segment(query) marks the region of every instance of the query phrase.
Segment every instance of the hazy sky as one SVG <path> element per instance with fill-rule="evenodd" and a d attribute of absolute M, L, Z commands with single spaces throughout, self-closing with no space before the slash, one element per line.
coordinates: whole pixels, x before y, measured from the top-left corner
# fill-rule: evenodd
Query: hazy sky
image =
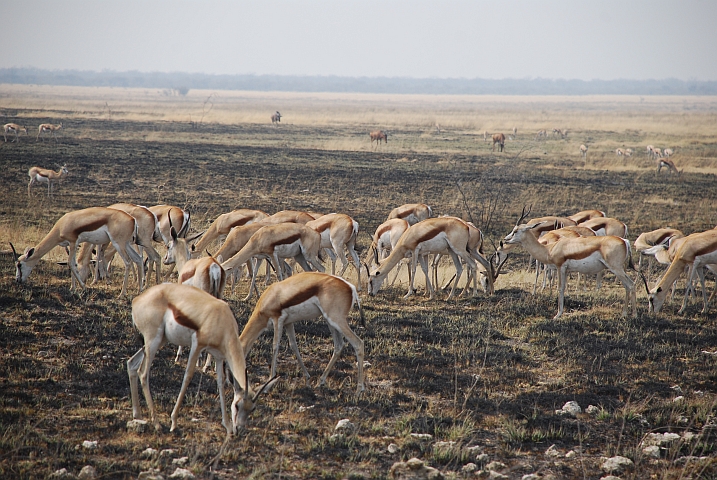
<path fill-rule="evenodd" d="M 4 37 L 0 67 L 35 67 L 49 69 L 172 71 L 224 74 L 259 74 L 471 78 L 651 79 L 671 78 L 717 80 L 717 0 L 634 1 L 630 0 L 574 0 L 456 1 L 443 0 L 377 1 L 177 1 L 18 1 L 0 0 Z"/>

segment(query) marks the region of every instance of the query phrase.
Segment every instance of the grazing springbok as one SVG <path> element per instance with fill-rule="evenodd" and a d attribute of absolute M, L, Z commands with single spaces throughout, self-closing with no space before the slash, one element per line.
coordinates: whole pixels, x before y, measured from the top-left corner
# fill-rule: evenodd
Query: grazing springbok
<path fill-rule="evenodd" d="M 284 210 L 276 213 L 262 220 L 263 223 L 267 225 L 274 225 L 284 223 L 292 223 L 305 224 L 316 219 L 314 216 L 308 213 L 302 211 Z"/>
<path fill-rule="evenodd" d="M 568 238 L 564 238 L 549 246 L 541 245 L 531 230 L 537 227 L 541 224 L 521 224 L 515 226 L 512 232 L 505 237 L 504 241 L 510 244 L 520 244 L 535 258 L 543 264 L 553 264 L 558 271 L 559 291 L 558 311 L 554 318 L 559 318 L 564 312 L 564 293 L 567 282 L 567 272 L 572 271 L 590 274 L 596 274 L 605 269 L 612 271 L 623 284 L 626 291 L 625 305 L 622 313 L 623 317 L 627 315 L 629 305 L 632 304 L 633 316 L 637 315 L 634 283 L 624 270 L 624 264 L 629 261 L 631 266 L 630 247 L 628 240 L 613 236 L 603 236 Z M 518 223 L 524 218 L 524 213 Z"/>
<path fill-rule="evenodd" d="M 678 170 L 676 166 L 673 161 L 669 158 L 665 157 L 664 158 L 658 157 L 656 163 L 657 161 L 657 173 L 658 175 L 663 167 L 667 167 L 669 174 L 675 174 L 678 180 L 681 176 L 683 170 Z"/>
<path fill-rule="evenodd" d="M 216 258 L 229 259 L 238 253 L 249 241 L 254 234 L 260 229 L 267 225 L 263 222 L 256 222 L 233 228 L 227 236 L 225 241 L 220 248 L 214 255 Z M 238 279 L 242 276 L 232 269 L 232 282 L 231 291 L 234 293 Z M 252 277 L 254 270 L 250 259 L 245 264 L 247 268 L 247 272 L 250 278 Z M 267 284 L 268 280 L 269 271 L 267 271 Z"/>
<path fill-rule="evenodd" d="M 76 255 L 79 244 L 85 242 L 101 245 L 111 242 L 114 246 L 125 264 L 125 273 L 121 296 L 126 294 L 129 272 L 132 262 L 136 263 L 141 273 L 143 269 L 143 259 L 130 244 L 137 242 L 137 223 L 133 217 L 123 211 L 100 207 L 93 207 L 67 213 L 57 221 L 50 231 L 39 244 L 32 248 L 28 248 L 23 255 L 18 258 L 16 264 L 16 280 L 20 283 L 24 283 L 41 258 L 56 246 L 69 247 L 69 257 L 68 262 L 71 273 L 77 280 L 81 288 L 86 288 L 77 266 Z M 143 286 L 143 275 L 139 275 L 139 292 Z"/>
<path fill-rule="evenodd" d="M 564 130 L 562 130 L 558 128 L 553 128 L 553 135 L 559 135 L 562 137 L 565 135 L 563 131 Z"/>
<path fill-rule="evenodd" d="M 139 378 L 150 415 L 150 420 L 158 431 L 162 428 L 156 416 L 150 390 L 149 377 L 150 368 L 159 348 L 167 342 L 180 346 L 190 346 L 190 354 L 179 395 L 171 415 L 171 432 L 176 429 L 179 409 L 196 368 L 197 359 L 201 351 L 205 350 L 215 358 L 217 365 L 216 373 L 222 421 L 228 435 L 236 434 L 247 425 L 248 417 L 261 393 L 275 378 L 266 383 L 254 397 L 247 380 L 246 359 L 245 352 L 240 341 L 237 322 L 228 304 L 199 289 L 187 285 L 161 284 L 152 287 L 132 301 L 132 321 L 144 340 L 144 346 L 126 361 L 131 390 L 133 419 L 141 419 L 137 381 Z M 225 360 L 233 377 L 234 396 L 231 406 L 231 425 L 227 419 L 224 391 L 224 364 Z"/>
<path fill-rule="evenodd" d="M 4 141 L 7 142 L 7 134 L 9 133 L 14 134 L 16 138 L 10 143 L 19 141 L 19 137 L 18 132 L 23 131 L 27 136 L 28 132 L 27 127 L 23 126 L 13 123 L 9 123 L 4 125 L 3 130 L 4 128 Z"/>
<path fill-rule="evenodd" d="M 274 331 L 270 377 L 274 377 L 277 367 L 279 348 L 283 330 L 286 329 L 290 345 L 297 359 L 305 378 L 310 378 L 297 346 L 294 326 L 295 322 L 323 317 L 331 332 L 334 344 L 333 354 L 319 381 L 319 385 L 325 384 L 329 372 L 338 359 L 344 346 L 344 337 L 353 347 L 356 355 L 358 372 L 357 393 L 365 391 L 364 374 L 364 343 L 351 329 L 348 323 L 348 314 L 355 303 L 358 307 L 363 325 L 364 318 L 356 288 L 345 280 L 339 277 L 322 273 L 305 272 L 293 276 L 271 286 L 261 295 L 254 310 L 240 336 L 240 342 L 244 350 L 248 354 L 256 340 L 264 331 L 272 327 Z"/>
<path fill-rule="evenodd" d="M 284 280 L 284 263 L 280 259 L 293 257 L 305 271 L 312 271 L 310 265 L 320 272 L 324 272 L 324 268 L 319 261 L 319 253 L 321 246 L 321 235 L 314 230 L 302 224 L 292 223 L 284 223 L 264 226 L 255 232 L 245 246 L 233 256 L 222 263 L 222 267 L 228 271 L 245 264 L 253 258 L 263 258 L 270 262 L 280 280 Z M 252 280 L 249 292 L 245 300 L 249 299 L 256 288 L 255 279 L 258 268 L 258 261 L 253 269 Z"/>
<path fill-rule="evenodd" d="M 620 148 L 617 148 L 615 151 L 616 155 L 619 156 L 624 156 L 625 154 L 624 150 Z"/>
<path fill-rule="evenodd" d="M 30 178 L 28 185 L 28 196 L 32 196 L 30 190 L 33 184 L 38 183 L 47 183 L 48 187 L 48 197 L 52 196 L 52 187 L 53 183 L 58 181 L 69 173 L 65 165 L 61 166 L 57 172 L 39 167 L 36 166 L 29 169 L 28 174 Z"/>
<path fill-rule="evenodd" d="M 282 116 L 279 111 L 276 111 L 275 113 L 271 115 L 271 120 L 273 125 L 276 126 L 280 121 Z"/>
<path fill-rule="evenodd" d="M 499 144 L 499 152 L 503 152 L 505 143 L 505 135 L 502 133 L 497 133 L 492 136 L 492 152 L 493 150 L 494 152 L 496 143 Z"/>
<path fill-rule="evenodd" d="M 666 157 L 668 158 L 674 154 L 674 152 L 672 149 L 668 148 L 665 148 L 663 152 L 664 157 Z"/>
<path fill-rule="evenodd" d="M 587 158 L 588 148 L 586 145 L 582 144 L 581 144 L 579 148 L 583 160 L 586 160 Z"/>
<path fill-rule="evenodd" d="M 378 265 L 382 260 L 386 258 L 393 249 L 404 232 L 408 229 L 410 225 L 408 221 L 402 218 L 392 218 L 378 226 L 373 236 L 372 242 L 368 252 L 367 263 L 370 266 L 372 261 Z"/>
<path fill-rule="evenodd" d="M 578 224 L 578 226 L 589 228 L 595 232 L 599 236 L 610 236 L 608 235 L 617 236 L 626 239 L 628 235 L 628 229 L 626 224 L 616 219 L 607 217 L 595 217 Z"/>
<path fill-rule="evenodd" d="M 222 243 L 233 228 L 261 221 L 270 216 L 261 210 L 239 209 L 231 212 L 220 215 L 210 226 L 196 243 L 192 244 L 192 254 L 195 256 L 199 255 L 209 247 L 216 238 Z"/>
<path fill-rule="evenodd" d="M 469 269 L 476 269 L 475 261 L 480 262 L 487 272 L 493 272 L 492 265 L 478 253 L 469 249 L 470 237 L 470 230 L 467 224 L 463 221 L 453 217 L 428 218 L 408 228 L 391 253 L 369 277 L 368 291 L 371 296 L 376 295 L 389 272 L 406 256 L 411 255 L 411 269 L 409 290 L 404 299 L 415 293 L 414 285 L 416 268 L 419 261 L 426 278 L 427 289 L 431 299 L 434 298 L 435 293 L 431 284 L 427 265 L 426 254 L 435 253 L 451 255 L 456 271 L 455 280 L 448 298 L 452 298 L 463 271 L 461 260 L 465 262 Z M 493 294 L 493 278 L 490 274 L 488 289 Z"/>
<path fill-rule="evenodd" d="M 378 131 L 373 131 L 369 133 L 372 145 L 374 141 L 376 141 L 378 146 L 380 144 L 382 140 L 387 144 L 387 136 L 388 136 L 387 132 L 382 131 L 380 130 L 376 130 Z"/>
<path fill-rule="evenodd" d="M 355 245 L 359 230 L 359 224 L 354 219 L 347 215 L 338 213 L 324 215 L 313 221 L 306 223 L 306 226 L 313 229 L 321 235 L 321 248 L 326 249 L 332 261 L 331 275 L 335 275 L 336 271 L 335 266 L 337 257 L 342 266 L 339 276 L 343 275 L 349 264 L 344 249 L 348 251 L 354 263 L 358 276 L 357 290 L 361 291 L 361 264 L 358 255 L 355 250 Z"/>
<path fill-rule="evenodd" d="M 539 130 L 537 133 L 535 138 L 536 140 L 542 137 L 543 138 L 547 138 L 547 131 L 545 130 Z"/>
<path fill-rule="evenodd" d="M 691 271 L 687 282 L 688 286 L 693 284 L 695 273 L 699 276 L 702 288 L 704 306 L 702 312 L 707 314 L 709 303 L 706 294 L 704 272 L 704 266 L 717 264 L 717 228 L 703 232 L 695 233 L 683 238 L 675 239 L 673 243 L 676 247 L 673 259 L 667 271 L 652 290 L 648 290 L 649 313 L 659 313 L 666 298 L 668 286 L 672 285 L 687 270 Z M 682 308 L 677 313 L 683 313 L 686 307 L 688 295 L 686 293 Z M 655 247 L 665 249 L 674 248 L 663 243 Z"/>
<path fill-rule="evenodd" d="M 625 149 L 624 153 L 626 157 L 631 157 L 633 153 L 633 150 L 630 148 L 626 148 L 628 149 Z"/>
<path fill-rule="evenodd" d="M 56 125 L 47 123 L 39 125 L 38 130 L 38 134 L 36 138 L 36 142 L 41 137 L 43 133 L 50 132 L 51 136 L 57 141 L 57 136 L 56 138 L 55 132 L 63 128 L 63 124 L 61 123 Z M 44 137 L 42 137 L 42 138 L 44 142 Z"/>
<path fill-rule="evenodd" d="M 647 157 L 652 158 L 654 158 L 654 146 L 652 145 L 647 145 L 646 148 L 646 153 Z"/>
<path fill-rule="evenodd" d="M 190 227 L 190 212 L 182 209 L 176 206 L 162 204 L 148 207 L 151 212 L 158 218 L 159 228 L 153 237 L 154 242 L 168 244 L 171 237 L 170 230 L 172 224 L 175 228 L 178 236 L 184 238 L 187 234 Z M 170 224 L 171 217 L 171 225 Z"/>
<path fill-rule="evenodd" d="M 406 220 L 410 226 L 431 217 L 432 213 L 431 207 L 425 204 L 419 203 L 414 204 L 405 204 L 395 208 L 389 213 L 387 220 L 398 218 Z"/>

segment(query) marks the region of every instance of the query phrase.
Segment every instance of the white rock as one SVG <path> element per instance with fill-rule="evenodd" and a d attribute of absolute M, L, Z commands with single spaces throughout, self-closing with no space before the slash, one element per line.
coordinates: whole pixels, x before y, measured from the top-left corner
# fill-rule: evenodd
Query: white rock
<path fill-rule="evenodd" d="M 150 470 L 143 472 L 139 473 L 138 480 L 164 480 L 164 478 L 161 474 L 161 472 L 159 469 L 155 469 L 151 468 Z"/>
<path fill-rule="evenodd" d="M 481 464 L 486 464 L 489 460 L 490 458 L 488 454 L 482 453 L 480 454 L 478 454 L 475 459 L 476 461 L 477 462 Z"/>
<path fill-rule="evenodd" d="M 429 441 L 433 439 L 433 436 L 430 434 L 426 434 L 410 433 L 411 437 L 416 439 Z"/>
<path fill-rule="evenodd" d="M 337 424 L 335 428 L 335 431 L 347 431 L 349 432 L 354 430 L 355 429 L 355 425 L 348 419 L 341 419 Z"/>
<path fill-rule="evenodd" d="M 298 412 L 301 413 L 309 410 L 314 408 L 315 406 L 316 405 L 311 405 L 309 406 L 301 406 L 298 408 Z"/>
<path fill-rule="evenodd" d="M 139 433 L 143 433 L 147 430 L 148 426 L 148 422 L 145 420 L 138 419 L 134 419 L 127 422 L 126 427 L 128 431 Z"/>
<path fill-rule="evenodd" d="M 190 470 L 179 468 L 177 468 L 174 472 L 169 478 L 174 479 L 192 480 L 195 478 L 194 474 L 189 471 Z"/>
<path fill-rule="evenodd" d="M 574 401 L 570 401 L 566 403 L 565 403 L 563 407 L 562 406 L 562 411 L 566 414 L 573 416 L 575 416 L 580 413 L 582 412 L 582 410 L 578 403 Z"/>
<path fill-rule="evenodd" d="M 667 446 L 680 439 L 680 435 L 673 433 L 667 432 L 663 434 L 657 433 L 651 433 L 646 435 L 641 444 L 644 447 L 653 446 L 651 445 L 662 446 Z"/>
<path fill-rule="evenodd" d="M 678 403 L 683 401 L 684 400 L 684 396 L 678 396 L 673 399 L 674 404 L 675 403 Z"/>
<path fill-rule="evenodd" d="M 509 478 L 508 476 L 503 474 L 496 471 L 490 471 L 490 474 L 488 478 L 491 480 L 508 480 Z"/>
<path fill-rule="evenodd" d="M 150 458 L 158 454 L 158 450 L 148 447 L 148 448 L 144 450 L 141 454 L 141 456 L 146 458 Z"/>
<path fill-rule="evenodd" d="M 491 471 L 498 471 L 503 470 L 507 468 L 507 465 L 501 462 L 497 461 L 493 461 L 486 465 L 485 469 Z"/>
<path fill-rule="evenodd" d="M 438 441 L 440 442 L 435 442 L 433 446 L 435 450 L 436 449 L 442 449 L 440 448 L 446 449 L 453 448 L 457 442 L 453 441 Z"/>
<path fill-rule="evenodd" d="M 586 413 L 590 414 L 591 415 L 595 415 L 599 413 L 600 409 L 599 407 L 593 405 L 589 405 L 586 409 Z"/>
<path fill-rule="evenodd" d="M 565 458 L 568 459 L 574 458 L 577 454 L 573 449 L 565 454 Z"/>
<path fill-rule="evenodd" d="M 617 456 L 605 459 L 600 468 L 608 473 L 619 473 L 625 470 L 625 469 L 633 467 L 634 465 L 633 461 L 628 458 L 621 456 Z"/>
<path fill-rule="evenodd" d="M 74 474 L 69 473 L 66 468 L 63 468 L 56 471 L 52 474 L 51 474 L 50 478 L 64 479 L 68 479 L 75 478 Z"/>
<path fill-rule="evenodd" d="M 471 473 L 477 470 L 478 468 L 476 464 L 474 463 L 468 463 L 461 468 L 461 471 L 464 473 Z"/>
<path fill-rule="evenodd" d="M 387 449 L 389 453 L 393 454 L 397 453 L 400 449 L 401 448 L 397 445 L 398 444 L 392 443 L 388 445 Z"/>
<path fill-rule="evenodd" d="M 608 476 L 603 477 L 602 476 L 600 480 L 621 480 L 620 478 L 612 475 L 608 475 Z"/>
<path fill-rule="evenodd" d="M 555 444 L 553 444 L 546 450 L 545 454 L 546 456 L 551 457 L 557 458 L 562 456 L 561 452 L 558 450 Z"/>
<path fill-rule="evenodd" d="M 78 480 L 92 480 L 96 479 L 98 475 L 96 470 L 93 466 L 89 465 L 85 465 L 81 470 L 78 476 Z"/>
<path fill-rule="evenodd" d="M 159 455 L 161 458 L 175 455 L 175 450 L 173 449 L 164 449 L 162 450 L 161 450 Z"/>
<path fill-rule="evenodd" d="M 646 456 L 659 459 L 661 455 L 660 452 L 660 447 L 656 445 L 650 445 L 652 446 L 645 447 L 642 451 Z"/>
<path fill-rule="evenodd" d="M 172 464 L 175 465 L 184 466 L 189 460 L 190 459 L 187 456 L 178 458 L 172 460 Z"/>
<path fill-rule="evenodd" d="M 89 441 L 85 440 L 87 441 L 83 441 L 82 446 L 86 449 L 94 449 L 98 448 L 98 441 Z"/>
<path fill-rule="evenodd" d="M 690 431 L 683 433 L 682 439 L 684 442 L 689 443 L 696 439 L 697 436 L 692 432 L 688 432 Z"/>
<path fill-rule="evenodd" d="M 476 446 L 478 445 L 474 446 L 471 446 L 465 447 L 465 449 L 468 453 L 472 455 L 476 454 L 476 455 L 480 453 L 481 452 L 483 448 L 482 446 Z"/>
<path fill-rule="evenodd" d="M 532 473 L 534 474 L 527 474 L 522 477 L 521 476 L 521 480 L 538 480 L 541 478 L 538 474 Z"/>

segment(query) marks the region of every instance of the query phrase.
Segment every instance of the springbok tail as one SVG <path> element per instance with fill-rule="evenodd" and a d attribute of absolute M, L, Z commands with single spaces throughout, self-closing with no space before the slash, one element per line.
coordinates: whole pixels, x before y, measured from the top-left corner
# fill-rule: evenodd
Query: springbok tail
<path fill-rule="evenodd" d="M 220 294 L 223 293 L 219 290 L 221 289 L 223 270 L 221 266 L 217 263 L 212 263 L 209 269 L 209 284 L 210 294 L 217 298 L 221 298 Z"/>

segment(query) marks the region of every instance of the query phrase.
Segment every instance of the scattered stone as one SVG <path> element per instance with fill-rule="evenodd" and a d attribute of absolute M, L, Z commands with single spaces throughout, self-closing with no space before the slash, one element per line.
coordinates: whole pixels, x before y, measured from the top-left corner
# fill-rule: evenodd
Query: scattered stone
<path fill-rule="evenodd" d="M 600 408 L 596 406 L 592 405 L 589 405 L 586 409 L 586 413 L 587 413 L 591 415 L 596 415 L 600 412 Z"/>
<path fill-rule="evenodd" d="M 164 480 L 164 478 L 161 474 L 159 469 L 150 469 L 150 470 L 143 472 L 139 473 L 138 480 Z"/>
<path fill-rule="evenodd" d="M 605 459 L 601 465 L 601 469 L 608 473 L 620 473 L 627 469 L 632 468 L 634 465 L 633 461 L 628 458 L 621 456 L 617 456 Z"/>
<path fill-rule="evenodd" d="M 537 474 L 533 473 L 532 474 L 528 474 L 521 477 L 521 480 L 540 480 L 541 477 Z"/>
<path fill-rule="evenodd" d="M 78 480 L 93 480 L 98 477 L 96 469 L 90 465 L 85 465 L 81 470 L 78 476 Z"/>
<path fill-rule="evenodd" d="M 688 432 L 690 431 L 683 433 L 682 438 L 682 439 L 685 443 L 689 443 L 696 439 L 698 437 L 692 432 Z"/>
<path fill-rule="evenodd" d="M 397 444 L 393 443 L 389 444 L 387 449 L 389 453 L 393 454 L 397 453 L 400 449 L 400 448 Z"/>
<path fill-rule="evenodd" d="M 470 447 L 465 447 L 465 449 L 469 454 L 473 455 L 475 454 L 476 455 L 480 453 L 482 451 L 483 447 L 481 446 L 468 446 Z"/>
<path fill-rule="evenodd" d="M 657 433 L 653 433 L 647 434 L 641 443 L 643 447 L 653 446 L 653 445 L 662 447 L 667 446 L 680 439 L 680 435 L 675 433 L 669 433 L 667 432 L 663 434 Z"/>
<path fill-rule="evenodd" d="M 144 450 L 141 454 L 141 456 L 146 458 L 150 458 L 158 454 L 158 450 L 148 447 L 148 448 Z"/>
<path fill-rule="evenodd" d="M 671 387 L 671 389 L 680 394 L 682 393 L 682 390 L 680 386 L 679 385 L 675 385 Z"/>
<path fill-rule="evenodd" d="M 478 468 L 476 464 L 474 463 L 469 463 L 465 465 L 464 465 L 461 470 L 464 473 L 471 473 L 475 472 Z"/>
<path fill-rule="evenodd" d="M 146 420 L 134 419 L 127 422 L 126 426 L 127 430 L 132 432 L 139 433 L 145 433 L 148 427 L 148 423 Z"/>
<path fill-rule="evenodd" d="M 175 450 L 173 449 L 164 449 L 162 450 L 161 450 L 159 455 L 161 459 L 162 458 L 167 457 L 175 455 Z"/>
<path fill-rule="evenodd" d="M 489 474 L 487 478 L 490 480 L 509 480 L 508 476 L 503 474 L 496 471 L 489 471 Z"/>
<path fill-rule="evenodd" d="M 411 437 L 416 439 L 429 441 L 433 439 L 433 436 L 430 434 L 426 434 L 410 433 Z"/>
<path fill-rule="evenodd" d="M 557 415 L 567 415 L 575 417 L 578 414 L 582 412 L 582 410 L 578 403 L 574 401 L 570 401 L 565 403 L 562 409 L 554 411 Z"/>
<path fill-rule="evenodd" d="M 679 403 L 683 401 L 684 401 L 684 396 L 678 396 L 673 399 L 674 404 L 675 403 Z"/>
<path fill-rule="evenodd" d="M 390 470 L 390 476 L 395 480 L 443 480 L 444 476 L 437 469 L 428 466 L 421 460 L 415 457 L 405 462 L 398 462 L 393 465 Z"/>
<path fill-rule="evenodd" d="M 438 441 L 440 442 L 435 442 L 433 446 L 434 448 L 435 449 L 450 449 L 454 447 L 455 447 L 456 442 L 454 441 Z"/>
<path fill-rule="evenodd" d="M 479 464 L 487 464 L 490 459 L 489 455 L 484 453 L 480 453 L 482 454 L 478 454 L 475 459 Z"/>
<path fill-rule="evenodd" d="M 699 457 L 695 456 L 686 456 L 678 458 L 675 461 L 676 464 L 685 464 L 691 462 L 708 462 L 712 461 L 712 457 L 703 456 Z"/>
<path fill-rule="evenodd" d="M 659 446 L 655 445 L 650 445 L 652 446 L 644 447 L 642 451 L 646 456 L 659 459 L 661 455 L 660 450 L 661 450 Z"/>
<path fill-rule="evenodd" d="M 641 414 L 635 414 L 634 417 L 641 425 L 645 426 L 649 426 L 649 423 L 645 417 Z"/>
<path fill-rule="evenodd" d="M 172 460 L 172 464 L 175 465 L 184 466 L 189 460 L 189 459 L 186 455 L 185 457 L 177 458 Z"/>
<path fill-rule="evenodd" d="M 302 413 L 309 410 L 314 408 L 315 406 L 316 405 L 312 405 L 308 406 L 301 406 L 298 408 L 298 412 L 301 413 Z"/>
<path fill-rule="evenodd" d="M 187 469 L 177 468 L 174 472 L 169 478 L 172 479 L 191 480 L 195 479 L 195 477 L 193 473 Z"/>
<path fill-rule="evenodd" d="M 337 431 L 351 432 L 355 430 L 355 425 L 348 419 L 341 419 L 337 424 L 335 428 L 335 431 L 339 432 Z"/>
<path fill-rule="evenodd" d="M 571 450 L 565 454 L 565 458 L 568 459 L 574 458 L 577 454 L 577 452 L 573 450 Z"/>
<path fill-rule="evenodd" d="M 345 436 L 341 433 L 335 433 L 329 437 L 329 443 L 333 445 L 334 445 L 341 442 L 345 440 Z"/>
<path fill-rule="evenodd" d="M 690 423 L 689 419 L 686 416 L 679 416 L 677 419 L 677 423 L 685 425 Z"/>
<path fill-rule="evenodd" d="M 603 477 L 599 480 L 621 480 L 620 478 L 612 475 L 608 475 L 608 476 Z"/>
<path fill-rule="evenodd" d="M 89 441 L 85 440 L 87 441 L 83 441 L 82 446 L 83 448 L 91 450 L 94 449 L 98 448 L 98 441 Z"/>
<path fill-rule="evenodd" d="M 501 462 L 497 461 L 493 461 L 486 465 L 485 469 L 491 471 L 499 471 L 503 470 L 507 468 L 507 465 Z"/>
<path fill-rule="evenodd" d="M 66 468 L 62 468 L 62 469 L 56 471 L 52 474 L 51 474 L 50 478 L 57 479 L 74 479 L 75 477 L 74 475 L 69 472 L 68 472 Z"/>
<path fill-rule="evenodd" d="M 549 457 L 552 457 L 557 458 L 563 456 L 557 448 L 555 444 L 553 444 L 546 450 L 545 455 Z"/>

